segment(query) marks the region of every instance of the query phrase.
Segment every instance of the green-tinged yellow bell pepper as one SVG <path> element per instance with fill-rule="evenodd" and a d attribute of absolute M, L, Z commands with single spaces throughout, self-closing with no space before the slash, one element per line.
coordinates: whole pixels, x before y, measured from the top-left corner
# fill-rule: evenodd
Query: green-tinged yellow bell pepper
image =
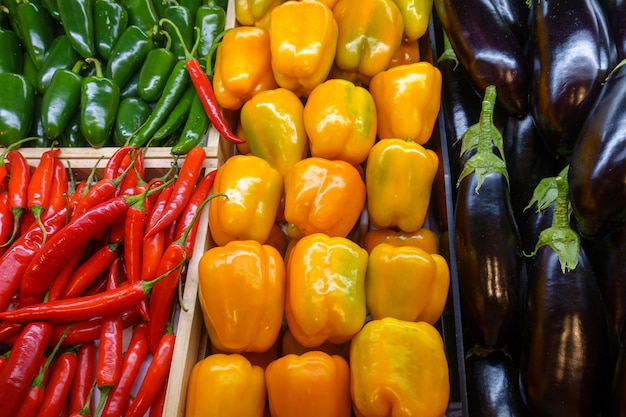
<path fill-rule="evenodd" d="M 396 247 L 386 243 L 381 243 L 373 248 L 369 256 L 365 283 L 367 307 L 373 319 L 380 319 L 386 317 L 393 317 L 401 320 L 412 321 L 426 321 L 432 324 L 440 317 L 446 302 L 450 279 L 449 269 L 446 262 L 438 262 L 434 258 L 443 258 L 437 254 L 430 254 L 420 248 L 407 246 Z"/>
<path fill-rule="evenodd" d="M 270 412 L 273 417 L 351 417 L 351 402 L 349 388 L 349 381 L 350 373 L 347 361 L 339 355 L 329 355 L 320 351 L 310 351 L 300 355 L 290 354 L 273 361 L 266 369 L 265 375 Z"/>
<path fill-rule="evenodd" d="M 422 37 L 427 31 L 431 15 L 433 4 L 433 0 L 393 0 L 400 10 L 404 24 L 404 35 L 410 40 L 414 41 Z"/>
<path fill-rule="evenodd" d="M 266 390 L 264 370 L 257 366 L 252 366 L 248 360 L 239 354 L 213 354 L 201 360 L 194 365 L 191 372 L 186 396 L 185 417 L 257 417 L 262 416 L 266 401 Z"/>
<path fill-rule="evenodd" d="M 276 7 L 284 2 L 286 0 L 235 0 L 235 18 L 240 25 L 247 26 L 257 26 L 267 29 L 269 22 L 271 11 Z"/>
<path fill-rule="evenodd" d="M 404 232 L 393 229 L 372 229 L 367 231 L 364 236 L 362 244 L 369 254 L 375 246 L 382 243 L 386 243 L 395 246 L 409 246 L 421 248 L 430 254 L 439 253 L 439 239 L 436 233 L 429 229 L 423 227 L 414 232 Z"/>
<path fill-rule="evenodd" d="M 278 87 L 271 70 L 269 34 L 265 29 L 253 26 L 238 26 L 226 32 L 216 51 L 216 58 L 213 79 L 213 87 L 218 104 L 223 108 L 231 110 L 237 110 L 247 101 L 256 94 L 261 91 L 273 89 Z"/>
<path fill-rule="evenodd" d="M 333 16 L 333 12 L 325 3 L 314 0 L 290 0 L 272 9 L 269 27 L 272 67 L 276 81 L 280 86 L 294 91 L 297 95 L 306 97 L 314 87 L 321 83 L 327 78 L 334 60 L 337 45 L 338 27 Z"/>
<path fill-rule="evenodd" d="M 334 343 L 343 343 L 356 334 L 365 322 L 366 312 L 365 290 L 364 283 L 368 259 L 368 253 L 353 241 L 342 237 L 331 237 L 322 233 L 315 233 L 301 238 L 293 247 L 288 258 L 286 272 L 285 317 L 289 328 L 298 342 L 306 347 L 316 347 L 327 341 Z"/>
<path fill-rule="evenodd" d="M 393 139 L 384 139 L 378 141 L 372 148 L 368 157 L 366 170 L 367 210 L 370 222 L 375 228 L 397 228 L 405 232 L 414 232 L 422 228 L 428 212 L 433 182 L 438 169 L 439 160 L 436 153 L 411 140 Z"/>
<path fill-rule="evenodd" d="M 441 73 L 437 67 L 425 61 L 417 63 L 397 66 L 377 74 L 370 80 L 369 89 L 376 104 L 378 120 L 378 135 L 379 139 L 392 138 L 411 139 L 420 144 L 425 144 L 430 138 L 439 112 L 442 83 Z"/>
<path fill-rule="evenodd" d="M 306 157 L 309 147 L 303 116 L 304 106 L 298 97 L 290 90 L 281 88 L 259 92 L 242 106 L 240 116 L 241 126 L 249 148 L 252 154 L 265 160 L 284 176 L 292 167 L 295 163 Z"/>
<path fill-rule="evenodd" d="M 339 30 L 335 62 L 339 68 L 345 71 L 358 73 L 366 78 L 371 77 L 387 68 L 392 58 L 402 41 L 404 25 L 400 11 L 392 0 L 339 0 L 333 8 L 333 13 L 337 22 Z"/>
<path fill-rule="evenodd" d="M 320 232 L 333 236 L 346 237 L 357 222 L 365 205 L 366 199 L 366 188 L 359 171 L 352 165 L 342 160 L 332 160 L 316 157 L 309 157 L 295 164 L 285 177 L 284 215 L 289 227 L 289 234 L 293 238 L 313 233 Z"/>
<path fill-rule="evenodd" d="M 357 417 L 443 417 L 448 406 L 450 389 L 448 365 L 441 336 L 433 326 L 425 322 L 411 322 L 390 318 L 369 321 L 351 341 L 350 358 L 351 379 L 350 386 L 353 409 Z"/>
<path fill-rule="evenodd" d="M 233 240 L 255 240 L 262 243 L 267 240 L 274 225 L 277 213 L 283 194 L 283 179 L 280 173 L 269 165 L 264 159 L 251 155 L 234 155 L 226 160 L 224 164 L 218 168 L 213 185 L 213 193 L 225 193 L 228 198 L 213 199 L 209 204 L 209 226 L 212 239 L 217 245 L 222 246 Z"/>
<path fill-rule="evenodd" d="M 343 160 L 351 164 L 357 165 L 365 160 L 376 139 L 377 129 L 376 108 L 372 97 L 368 90 L 347 80 L 341 79 L 330 79 L 317 86 L 310 94 L 304 106 L 304 123 L 309 141 L 311 155 L 329 159 L 336 159 Z"/>
<path fill-rule="evenodd" d="M 212 344 L 221 351 L 236 353 L 249 351 L 256 352 L 266 352 L 277 342 L 283 319 L 285 296 L 285 265 L 282 257 L 276 249 L 252 240 L 245 241 L 232 241 L 224 246 L 211 248 L 204 253 L 199 262 L 198 268 L 199 288 L 198 294 L 208 334 Z"/>

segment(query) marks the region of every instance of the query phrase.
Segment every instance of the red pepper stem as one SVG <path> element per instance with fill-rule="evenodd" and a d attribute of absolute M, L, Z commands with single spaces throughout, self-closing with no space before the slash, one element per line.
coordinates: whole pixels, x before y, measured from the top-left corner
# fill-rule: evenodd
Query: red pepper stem
<path fill-rule="evenodd" d="M 99 387 L 100 393 L 100 397 L 98 405 L 96 411 L 96 415 L 100 415 L 104 406 L 106 403 L 107 398 L 113 387 L 112 385 L 109 385 L 105 386 Z"/>
<path fill-rule="evenodd" d="M 13 215 L 13 230 L 10 238 L 4 243 L 0 245 L 0 248 L 6 247 L 12 244 L 18 234 L 20 223 L 22 216 L 27 210 L 23 207 L 11 207 L 11 211 Z"/>
<path fill-rule="evenodd" d="M 31 383 L 31 387 L 44 387 L 44 380 L 47 369 L 49 368 L 56 354 L 62 345 L 62 343 L 69 330 L 71 326 L 67 325 L 63 333 L 47 358 L 44 364 L 39 372 L 35 377 Z"/>
<path fill-rule="evenodd" d="M 91 399 L 95 390 L 96 384 L 95 379 L 90 390 L 86 398 L 85 403 L 81 409 L 77 411 L 76 412 L 77 415 L 84 416 L 91 416 L 91 412 L 90 407 Z M 98 414 L 95 415 L 99 415 L 100 409 L 98 409 Z"/>
<path fill-rule="evenodd" d="M 188 235 L 192 229 L 194 224 L 200 216 L 202 211 L 207 203 L 216 197 L 224 197 L 228 198 L 227 194 L 221 193 L 217 193 L 211 195 L 207 198 L 200 204 L 191 221 L 188 226 L 181 235 L 176 241 L 176 243 L 183 245 L 185 242 Z"/>
<path fill-rule="evenodd" d="M 137 204 L 145 199 L 145 197 L 149 196 L 160 191 L 167 186 L 175 181 L 175 178 L 173 178 L 164 182 L 153 188 L 147 188 L 145 192 L 141 194 L 128 196 L 124 197 L 124 198 L 129 207 L 130 206 Z"/>

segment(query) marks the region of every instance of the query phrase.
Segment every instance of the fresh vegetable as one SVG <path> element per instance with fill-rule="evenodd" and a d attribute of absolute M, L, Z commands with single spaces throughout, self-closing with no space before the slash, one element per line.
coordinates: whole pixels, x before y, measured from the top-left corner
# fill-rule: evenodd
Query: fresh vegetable
<path fill-rule="evenodd" d="M 93 21 L 94 41 L 95 49 L 100 57 L 106 60 L 110 59 L 113 48 L 129 24 L 129 17 L 126 8 L 121 4 L 112 0 L 94 0 L 93 7 Z"/>
<path fill-rule="evenodd" d="M 95 74 L 84 78 L 82 82 L 80 104 L 81 123 L 80 125 L 82 133 L 91 146 L 98 148 L 106 145 L 111 139 L 111 135 L 120 101 L 120 88 L 113 80 L 104 76 L 100 62 L 96 59 L 87 58 L 86 62 L 93 63 L 95 70 Z"/>
<path fill-rule="evenodd" d="M 62 26 L 72 46 L 82 58 L 94 58 L 96 53 L 94 23 L 94 4 L 95 0 L 67 0 L 58 2 L 58 8 Z"/>
<path fill-rule="evenodd" d="M 83 78 L 79 72 L 85 67 L 85 61 L 79 60 L 71 70 L 60 68 L 55 71 L 48 86 L 44 92 L 42 97 L 41 120 L 43 126 L 45 137 L 53 139 L 58 138 L 63 132 L 76 112 L 80 108 L 81 92 L 81 87 Z"/>
<path fill-rule="evenodd" d="M 0 144 L 6 147 L 24 138 L 26 134 L 30 129 L 33 118 L 33 114 L 35 98 L 35 91 L 33 85 L 22 75 L 18 73 L 0 73 L 0 85 L 2 85 L 2 93 L 0 96 Z"/>

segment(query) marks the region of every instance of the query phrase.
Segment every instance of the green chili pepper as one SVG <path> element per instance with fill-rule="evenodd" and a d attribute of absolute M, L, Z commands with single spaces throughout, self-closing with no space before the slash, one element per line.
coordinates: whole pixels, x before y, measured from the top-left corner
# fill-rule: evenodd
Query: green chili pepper
<path fill-rule="evenodd" d="M 198 60 L 202 68 L 207 68 L 207 59 L 209 59 L 209 52 L 214 41 L 218 34 L 224 31 L 225 25 L 226 14 L 225 10 L 216 4 L 214 0 L 208 0 L 206 5 L 201 6 L 196 13 L 195 26 L 199 28 L 199 45 L 197 51 Z"/>
<path fill-rule="evenodd" d="M 42 97 L 36 93 L 34 96 L 33 111 L 31 126 L 26 136 L 33 139 L 28 141 L 26 146 L 38 148 L 51 148 L 54 141 L 53 139 L 46 138 L 43 131 L 43 126 L 41 118 L 42 102 Z"/>
<path fill-rule="evenodd" d="M 147 102 L 140 98 L 136 97 L 128 97 L 121 100 L 118 110 L 113 135 L 113 141 L 116 146 L 124 146 L 129 138 L 143 125 L 151 114 L 152 108 Z"/>
<path fill-rule="evenodd" d="M 72 46 L 68 37 L 64 34 L 57 37 L 53 42 L 47 56 L 38 72 L 36 86 L 37 91 L 41 94 L 43 94 L 55 72 L 59 69 L 71 69 L 74 65 L 81 57 Z"/>
<path fill-rule="evenodd" d="M 0 73 L 0 86 L 2 86 L 2 94 L 0 94 L 0 143 L 6 147 L 19 140 L 23 139 L 30 129 L 33 116 L 35 91 L 33 86 L 23 75 L 15 73 Z"/>
<path fill-rule="evenodd" d="M 14 31 L 10 29 L 0 29 L 0 45 L 3 45 L 0 49 L 0 72 L 17 73 L 22 73 L 23 68 L 24 54 L 18 37 Z"/>
<path fill-rule="evenodd" d="M 192 48 L 194 40 L 194 22 L 192 14 L 189 9 L 173 2 L 167 4 L 164 10 L 164 14 L 163 18 L 167 19 L 174 23 L 180 33 L 180 37 L 175 31 L 171 24 L 165 25 L 164 28 L 170 35 L 171 39 L 171 49 L 177 59 L 184 60 L 186 56 L 185 50 L 189 51 Z"/>
<path fill-rule="evenodd" d="M 57 0 L 39 0 L 40 4 L 46 9 L 52 18 L 58 22 L 62 21 L 61 20 L 59 9 L 58 2 Z"/>
<path fill-rule="evenodd" d="M 178 4 L 188 9 L 191 13 L 191 22 L 195 21 L 196 14 L 197 10 L 206 2 L 203 0 L 178 0 Z M 157 2 L 160 0 L 156 0 Z"/>
<path fill-rule="evenodd" d="M 160 140 L 165 138 L 173 133 L 184 124 L 188 116 L 193 100 L 197 95 L 195 88 L 191 83 L 187 88 L 183 95 L 168 116 L 165 121 L 153 135 L 153 139 Z"/>
<path fill-rule="evenodd" d="M 138 87 L 139 71 L 136 71 L 121 89 L 121 97 L 122 99 L 130 97 L 139 97 L 138 91 Z"/>
<path fill-rule="evenodd" d="M 65 128 L 76 111 L 80 108 L 82 77 L 79 73 L 86 63 L 80 59 L 71 70 L 61 69 L 56 71 L 48 87 L 44 93 L 42 99 L 42 110 L 41 117 L 44 133 L 47 138 L 55 139 L 62 134 Z"/>
<path fill-rule="evenodd" d="M 139 97 L 148 102 L 154 102 L 159 98 L 163 91 L 169 75 L 177 61 L 176 55 L 170 50 L 171 40 L 169 35 L 166 31 L 167 43 L 164 47 L 154 49 L 149 52 L 139 72 L 138 85 L 137 85 Z"/>
<path fill-rule="evenodd" d="M 77 113 L 72 116 L 63 133 L 57 139 L 58 143 L 60 147 L 87 147 L 91 146 L 87 141 L 81 131 L 81 117 L 80 113 Z"/>
<path fill-rule="evenodd" d="M 184 60 L 180 60 L 175 65 L 169 77 L 163 93 L 155 105 L 149 118 L 139 131 L 134 134 L 129 140 L 129 144 L 137 147 L 145 145 L 151 139 L 153 134 L 157 131 L 166 119 L 169 114 L 186 91 L 190 81 L 189 73 L 187 72 L 186 65 Z"/>
<path fill-rule="evenodd" d="M 135 72 L 139 71 L 148 54 L 155 46 L 153 39 L 154 32 L 146 32 L 137 26 L 131 25 L 126 28 L 113 48 L 110 58 L 107 62 L 105 75 L 122 88 Z"/>
<path fill-rule="evenodd" d="M 204 108 L 201 100 L 198 95 L 196 95 L 191 105 L 187 119 L 178 138 L 178 139 L 172 147 L 171 152 L 175 155 L 185 155 L 193 148 L 201 144 L 203 140 L 205 140 L 208 129 L 210 125 L 210 120 Z"/>
<path fill-rule="evenodd" d="M 24 52 L 22 56 L 23 56 L 23 64 L 21 73 L 35 88 L 38 81 L 38 71 L 28 53 Z"/>
<path fill-rule="evenodd" d="M 124 7 L 112 0 L 95 0 L 94 7 L 94 20 L 95 42 L 96 50 L 102 59 L 109 60 L 114 46 L 124 31 L 128 27 L 129 21 L 128 13 Z"/>
<path fill-rule="evenodd" d="M 58 4 L 62 25 L 69 40 L 76 51 L 84 58 L 94 57 L 96 53 L 95 45 L 94 24 L 93 13 L 94 15 L 94 0 L 60 0 Z"/>
<path fill-rule="evenodd" d="M 120 101 L 120 89 L 117 84 L 110 79 L 103 76 L 103 72 L 99 60 L 93 58 L 87 58 L 86 62 L 93 63 L 95 67 L 95 74 L 84 78 L 81 85 L 80 110 L 81 117 L 80 124 L 82 134 L 92 147 L 98 148 L 104 146 L 110 141 L 112 130 Z"/>
<path fill-rule="evenodd" d="M 148 33 L 153 31 L 158 25 L 159 18 L 152 0 L 120 0 L 120 4 L 127 10 L 129 17 L 129 24 L 138 27 Z M 158 1 L 162 0 L 155 0 Z"/>
<path fill-rule="evenodd" d="M 20 29 L 22 43 L 25 51 L 27 52 L 38 70 L 41 67 L 45 57 L 55 38 L 54 28 L 56 25 L 51 18 L 48 12 L 40 4 L 30 1 L 24 1 L 17 6 L 15 13 L 16 22 Z"/>

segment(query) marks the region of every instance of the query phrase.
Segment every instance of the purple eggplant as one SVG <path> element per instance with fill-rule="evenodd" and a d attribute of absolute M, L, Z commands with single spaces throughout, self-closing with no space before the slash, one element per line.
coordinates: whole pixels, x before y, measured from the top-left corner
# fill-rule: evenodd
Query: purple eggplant
<path fill-rule="evenodd" d="M 598 0 L 604 9 L 607 16 L 617 51 L 617 56 L 618 62 L 626 58 L 626 0 Z"/>

